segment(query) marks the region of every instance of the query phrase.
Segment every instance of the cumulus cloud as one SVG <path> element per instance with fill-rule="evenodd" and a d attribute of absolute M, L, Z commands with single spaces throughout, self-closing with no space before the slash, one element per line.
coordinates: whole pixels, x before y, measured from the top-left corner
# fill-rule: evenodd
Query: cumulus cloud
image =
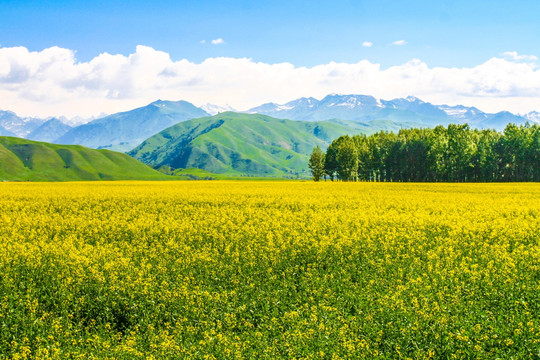
<path fill-rule="evenodd" d="M 214 45 L 218 45 L 226 43 L 225 42 L 222 38 L 218 38 L 213 40 L 210 42 Z"/>
<path fill-rule="evenodd" d="M 373 43 L 369 41 L 364 41 L 362 44 L 363 47 L 372 47 L 373 45 Z"/>
<path fill-rule="evenodd" d="M 538 60 L 538 57 L 533 55 L 523 55 L 519 54 L 515 51 L 507 51 L 509 52 L 504 52 L 502 55 L 507 59 L 508 59 L 516 61 L 534 61 Z"/>
<path fill-rule="evenodd" d="M 408 44 L 407 43 L 407 41 L 403 40 L 397 40 L 393 42 L 392 41 L 392 45 L 400 46 Z"/>
<path fill-rule="evenodd" d="M 436 104 L 464 104 L 492 112 L 506 110 L 523 113 L 540 107 L 540 69 L 532 62 L 518 62 L 502 57 L 496 57 L 474 67 L 464 68 L 429 67 L 425 62 L 416 59 L 384 69 L 378 64 L 363 60 L 356 63 L 340 63 L 332 62 L 311 67 L 299 67 L 289 63 L 268 64 L 247 58 L 209 58 L 198 64 L 187 60 L 173 61 L 167 53 L 145 46 L 137 46 L 135 52 L 127 56 L 104 53 L 87 62 L 77 62 L 74 51 L 57 47 L 32 52 L 23 47 L 0 48 L 0 109 L 11 110 L 25 116 L 79 115 L 86 116 L 122 111 L 145 105 L 157 99 L 186 100 L 198 105 L 209 103 L 230 105 L 237 109 L 246 109 L 271 101 L 281 103 L 303 96 L 321 98 L 330 93 L 368 94 L 379 98 L 388 99 L 413 95 Z"/>

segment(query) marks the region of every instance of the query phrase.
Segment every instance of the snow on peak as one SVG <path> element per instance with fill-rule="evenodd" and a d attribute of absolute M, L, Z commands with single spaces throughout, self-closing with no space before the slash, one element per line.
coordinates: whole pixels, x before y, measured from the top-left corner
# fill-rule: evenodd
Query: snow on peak
<path fill-rule="evenodd" d="M 206 104 L 202 105 L 200 108 L 212 115 L 215 115 L 222 112 L 231 111 L 237 111 L 229 105 L 227 104 L 223 106 L 209 103 Z"/>
<path fill-rule="evenodd" d="M 344 97 L 343 102 L 339 103 L 337 103 L 337 106 L 341 106 L 351 108 L 351 109 L 356 107 L 358 106 L 362 106 L 362 102 L 356 97 L 352 96 L 346 96 L 348 97 Z"/>
<path fill-rule="evenodd" d="M 293 109 L 295 107 L 292 105 L 277 105 L 276 110 L 277 111 L 284 111 Z"/>
<path fill-rule="evenodd" d="M 423 101 L 414 96 L 408 96 L 404 99 L 407 100 L 409 102 L 414 102 L 423 103 Z"/>
<path fill-rule="evenodd" d="M 464 118 L 468 110 L 463 108 L 446 106 L 439 106 L 439 109 L 443 111 L 448 115 L 454 117 Z"/>

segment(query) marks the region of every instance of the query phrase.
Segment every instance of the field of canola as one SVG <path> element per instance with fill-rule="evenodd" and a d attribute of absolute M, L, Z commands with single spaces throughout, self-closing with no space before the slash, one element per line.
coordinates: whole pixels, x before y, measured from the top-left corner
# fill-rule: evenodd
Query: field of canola
<path fill-rule="evenodd" d="M 540 184 L 416 184 L 269 182 L 96 182 L 88 183 L 0 183 L 0 358 L 27 359 L 346 359 L 537 359 L 540 355 Z"/>

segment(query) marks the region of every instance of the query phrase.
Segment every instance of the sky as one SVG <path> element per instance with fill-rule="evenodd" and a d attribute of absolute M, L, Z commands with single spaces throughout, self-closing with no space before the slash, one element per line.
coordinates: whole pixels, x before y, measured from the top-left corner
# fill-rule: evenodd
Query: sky
<path fill-rule="evenodd" d="M 13 111 L 24 116 L 89 116 L 126 110 L 160 99 L 190 101 L 197 105 L 208 103 L 230 106 L 242 110 L 271 101 L 281 103 L 303 96 L 322 97 L 330 93 L 365 94 L 387 99 L 412 95 L 433 103 L 476 106 L 487 112 L 506 110 L 518 113 L 540 110 L 540 23 L 537 19 L 540 9 L 539 1 L 463 0 L 426 1 L 420 0 L 403 0 L 263 1 L 115 1 L 53 1 L 0 1 L 0 109 Z"/>

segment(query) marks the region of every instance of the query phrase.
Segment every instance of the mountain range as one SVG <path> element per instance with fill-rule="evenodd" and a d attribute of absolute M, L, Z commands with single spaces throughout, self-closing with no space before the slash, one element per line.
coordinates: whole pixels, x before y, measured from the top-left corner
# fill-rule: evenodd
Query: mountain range
<path fill-rule="evenodd" d="M 158 100 L 146 106 L 129 111 L 110 115 L 73 128 L 53 142 L 61 144 L 78 144 L 93 148 L 105 148 L 120 151 L 129 151 L 149 137 L 170 126 L 182 121 L 194 118 L 208 116 L 207 112 L 186 101 L 166 101 Z"/>
<path fill-rule="evenodd" d="M 4 128 L 5 127 L 0 126 L 0 136 L 16 136 L 15 134 L 11 132 Z"/>
<path fill-rule="evenodd" d="M 0 134 L 8 135 L 8 132 L 12 136 L 25 137 L 37 128 L 48 120 L 29 117 L 21 117 L 17 116 L 14 112 L 10 111 L 4 111 L 0 110 Z"/>
<path fill-rule="evenodd" d="M 285 104 L 267 103 L 243 112 L 268 115 L 276 118 L 307 121 L 338 120 L 366 123 L 374 120 L 394 123 L 389 130 L 404 126 L 431 127 L 453 123 L 467 123 L 476 128 L 492 128 L 502 131 L 507 123 L 523 124 L 527 122 L 540 122 L 540 113 L 534 111 L 524 115 L 518 115 L 503 111 L 495 114 L 486 113 L 474 107 L 441 105 L 434 105 L 414 97 L 387 100 L 379 99 L 366 95 L 345 95 L 331 94 L 320 100 L 311 97 L 296 99 Z M 187 101 L 168 101 L 158 100 L 148 105 L 135 109 L 106 116 L 78 125 L 76 121 L 69 121 L 64 118 L 41 119 L 28 117 L 23 118 L 10 111 L 0 111 L 0 136 L 14 136 L 62 144 L 77 144 L 95 148 L 104 148 L 121 151 L 129 151 L 151 136 L 179 122 L 194 118 L 203 117 L 233 110 L 230 106 L 221 106 L 210 104 L 197 107 Z"/>
<path fill-rule="evenodd" d="M 439 105 L 434 105 L 411 96 L 406 98 L 387 100 L 377 99 L 371 96 L 361 95 L 345 95 L 331 94 L 320 100 L 313 98 L 302 98 L 294 100 L 285 104 L 267 103 L 246 111 L 250 113 L 258 113 L 280 118 L 309 121 L 336 119 L 355 121 L 368 121 L 378 119 L 383 119 L 392 121 L 413 123 L 420 127 L 433 127 L 437 125 L 447 125 L 451 123 L 469 123 L 472 127 L 484 129 L 491 128 L 498 130 L 503 130 L 507 123 L 523 124 L 529 121 L 538 121 L 540 117 L 538 113 L 532 112 L 523 116 L 510 113 L 505 111 L 493 114 L 486 113 L 474 107 Z"/>
<path fill-rule="evenodd" d="M 69 125 L 56 118 L 51 118 L 42 124 L 25 136 L 26 139 L 48 142 L 52 142 L 59 138 L 73 128 Z"/>
<path fill-rule="evenodd" d="M 324 147 L 338 136 L 346 134 L 370 134 L 382 130 L 395 132 L 402 128 L 419 127 L 431 127 L 453 123 L 469 123 L 472 127 L 502 130 L 509 123 L 521 124 L 540 121 L 540 113 L 534 112 L 524 115 L 518 115 L 507 112 L 488 114 L 474 107 L 441 105 L 434 105 L 414 97 L 384 100 L 365 95 L 343 95 L 331 94 L 320 100 L 313 98 L 302 98 L 283 104 L 267 103 L 240 113 L 224 111 L 231 108 L 207 104 L 200 108 L 186 101 L 167 101 L 159 100 L 139 108 L 102 117 L 78 126 L 67 124 L 64 118 L 41 119 L 28 117 L 23 118 L 10 111 L 0 111 L 0 136 L 13 136 L 63 145 L 82 145 L 89 148 L 114 150 L 124 152 L 149 165 L 159 168 L 175 171 L 179 169 L 196 168 L 206 172 L 232 175 L 293 177 L 307 174 L 307 158 L 314 146 Z"/>

